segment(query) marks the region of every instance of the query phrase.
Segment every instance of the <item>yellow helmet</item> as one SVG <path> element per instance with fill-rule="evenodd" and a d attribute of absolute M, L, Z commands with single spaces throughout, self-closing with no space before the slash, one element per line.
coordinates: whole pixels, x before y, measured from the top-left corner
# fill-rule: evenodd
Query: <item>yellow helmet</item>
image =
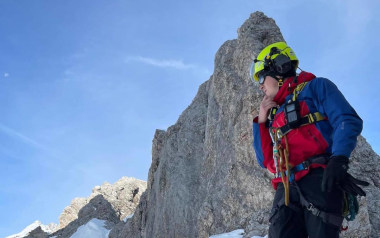
<path fill-rule="evenodd" d="M 294 74 L 298 66 L 299 61 L 294 52 L 285 42 L 276 42 L 266 47 L 262 50 L 254 61 L 251 66 L 250 77 L 252 81 L 256 81 L 263 84 L 263 80 L 259 80 L 259 74 L 265 71 L 270 74 L 275 75 L 288 76 Z"/>

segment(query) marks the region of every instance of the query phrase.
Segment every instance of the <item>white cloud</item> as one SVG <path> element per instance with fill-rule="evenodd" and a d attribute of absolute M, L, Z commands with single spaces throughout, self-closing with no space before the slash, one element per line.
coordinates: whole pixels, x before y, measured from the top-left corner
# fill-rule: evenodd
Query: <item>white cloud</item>
<path fill-rule="evenodd" d="M 132 61 L 139 62 L 150 65 L 158 67 L 167 68 L 173 68 L 181 70 L 196 68 L 197 68 L 197 66 L 193 64 L 186 64 L 181 60 L 173 60 L 171 59 L 167 60 L 157 59 L 146 57 L 138 56 L 136 57 L 129 57 L 126 59 L 126 63 L 128 63 Z"/>
<path fill-rule="evenodd" d="M 26 136 L 21 133 L 10 128 L 5 126 L 6 125 L 0 124 L 0 131 L 4 132 L 4 133 L 8 134 L 8 135 L 18 139 L 26 144 L 45 150 L 47 150 L 46 147 L 45 147 L 34 140 Z"/>

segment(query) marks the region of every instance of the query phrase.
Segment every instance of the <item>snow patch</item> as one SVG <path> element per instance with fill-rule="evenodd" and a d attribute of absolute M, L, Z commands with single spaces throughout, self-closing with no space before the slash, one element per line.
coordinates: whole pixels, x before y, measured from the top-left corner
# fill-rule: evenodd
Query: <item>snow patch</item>
<path fill-rule="evenodd" d="M 242 238 L 244 234 L 244 230 L 242 229 L 237 229 L 239 230 L 235 230 L 228 233 L 226 233 L 215 235 L 210 236 L 209 238 Z"/>
<path fill-rule="evenodd" d="M 94 218 L 88 222 L 84 225 L 80 226 L 77 230 L 70 238 L 81 238 L 85 237 L 98 238 L 108 238 L 108 237 L 110 230 L 106 229 L 105 226 L 106 221 Z"/>
<path fill-rule="evenodd" d="M 132 213 L 132 214 L 124 218 L 123 221 L 125 222 L 129 219 L 133 217 L 134 213 Z"/>
<path fill-rule="evenodd" d="M 228 233 L 219 234 L 210 236 L 209 238 L 243 238 L 244 232 L 244 230 L 242 229 L 237 229 L 239 230 L 235 230 Z M 268 238 L 268 236 L 263 237 L 259 236 L 254 236 L 250 238 Z"/>
<path fill-rule="evenodd" d="M 28 234 L 39 226 L 43 224 L 39 221 L 36 221 L 34 222 L 21 231 L 20 233 L 16 234 L 6 237 L 7 238 L 15 238 L 24 237 L 28 235 Z"/>

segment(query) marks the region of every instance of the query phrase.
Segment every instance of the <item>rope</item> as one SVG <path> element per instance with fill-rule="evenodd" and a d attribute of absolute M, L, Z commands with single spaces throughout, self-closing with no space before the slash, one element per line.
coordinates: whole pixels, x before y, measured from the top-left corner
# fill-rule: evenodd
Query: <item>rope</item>
<path fill-rule="evenodd" d="M 283 154 L 284 153 L 283 150 L 280 149 L 280 167 L 279 167 L 281 175 L 282 182 L 284 186 L 285 198 L 285 205 L 288 206 L 289 202 L 289 187 L 287 185 L 287 181 L 286 183 L 283 169 L 283 160 L 282 158 L 284 157 Z"/>
<path fill-rule="evenodd" d="M 275 138 L 275 142 L 274 145 L 279 152 L 279 171 L 281 175 L 282 182 L 284 186 L 285 205 L 288 206 L 289 204 L 289 192 L 290 190 L 289 185 L 290 167 L 289 169 L 288 154 L 289 156 L 288 149 L 288 142 L 286 136 L 284 136 L 285 144 L 286 144 L 286 148 L 281 148 L 281 140 L 279 144 L 278 142 L 278 138 L 276 134 Z M 286 177 L 283 169 L 284 165 L 284 161 L 285 163 L 286 173 Z"/>
<path fill-rule="evenodd" d="M 287 198 L 289 203 L 289 177 L 291 176 L 290 172 L 289 163 L 289 157 L 288 159 L 289 153 L 289 148 L 287 138 L 288 137 L 284 136 L 285 144 L 286 144 L 286 148 L 284 150 L 285 158 L 285 162 L 287 173 L 286 180 L 286 184 L 288 192 L 288 196 Z"/>

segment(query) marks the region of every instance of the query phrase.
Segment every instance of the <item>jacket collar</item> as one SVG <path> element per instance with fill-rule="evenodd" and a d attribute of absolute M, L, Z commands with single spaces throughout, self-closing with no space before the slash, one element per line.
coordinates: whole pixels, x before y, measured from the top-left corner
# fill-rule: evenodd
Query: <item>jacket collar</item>
<path fill-rule="evenodd" d="M 282 87 L 281 87 L 273 100 L 274 101 L 279 105 L 281 105 L 284 103 L 285 99 L 288 95 L 292 94 L 297 85 L 302 84 L 300 83 L 307 82 L 312 80 L 317 77 L 313 74 L 308 72 L 303 71 L 297 76 L 297 82 L 293 81 L 295 77 L 290 77 L 286 79 L 285 80 Z"/>

